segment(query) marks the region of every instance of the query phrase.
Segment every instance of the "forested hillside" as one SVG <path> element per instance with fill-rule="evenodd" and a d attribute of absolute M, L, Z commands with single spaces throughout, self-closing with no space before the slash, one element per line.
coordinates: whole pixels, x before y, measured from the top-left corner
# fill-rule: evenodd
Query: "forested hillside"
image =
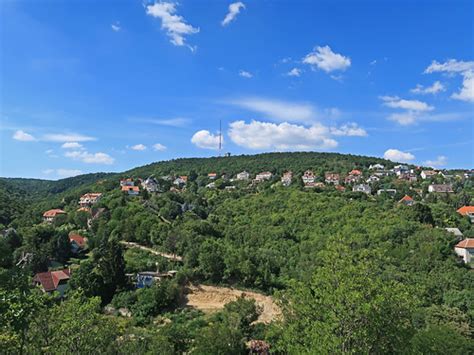
<path fill-rule="evenodd" d="M 289 353 L 464 354 L 473 352 L 474 274 L 453 250 L 461 238 L 445 228 L 458 228 L 465 238 L 474 237 L 474 229 L 468 218 L 456 212 L 459 207 L 471 204 L 474 193 L 472 176 L 450 171 L 427 180 L 420 178 L 421 169 L 410 167 L 417 179 L 406 180 L 384 173 L 397 164 L 376 158 L 320 153 L 272 153 L 263 155 L 197 159 L 182 159 L 152 164 L 118 174 L 91 174 L 54 182 L 2 179 L 0 185 L 2 236 L 0 247 L 0 347 L 8 353 L 72 353 L 101 352 L 115 354 L 157 353 L 164 354 L 188 353 L 201 354 Z M 251 298 L 240 297 L 215 313 L 186 306 L 190 285 L 196 288 L 203 284 L 254 291 L 271 296 L 282 312 L 269 323 L 256 322 L 262 310 Z M 376 164 L 385 165 L 380 180 L 370 183 L 372 193 L 352 191 L 355 184 L 342 181 L 339 189 L 325 181 L 325 173 L 360 174 L 361 182 L 374 175 L 369 167 Z M 68 269 L 65 297 L 41 292 L 41 282 L 34 288 L 32 278 L 43 272 Z M 244 169 L 252 175 L 265 171 L 275 174 L 267 180 L 240 181 L 233 177 Z M 159 273 L 159 279 L 142 288 L 135 277 L 146 271 Z M 97 201 L 80 209 L 78 204 L 83 193 L 102 193 Z M 430 193 L 427 186 L 436 182 L 451 186 L 453 193 Z M 149 191 L 137 182 L 152 175 L 157 178 L 157 191 Z M 138 185 L 136 196 L 120 187 L 120 179 L 134 178 L 123 182 Z M 50 209 L 61 209 L 61 214 L 51 220 L 43 221 L 42 213 Z M 309 168 L 314 174 L 315 185 L 303 184 L 301 177 Z M 294 173 L 290 185 L 283 185 L 279 177 L 289 169 Z M 72 240 L 86 240 L 78 251 L 71 249 Z M 167 177 L 187 176 L 183 185 Z M 399 202 L 403 196 L 410 196 L 409 204 Z"/>

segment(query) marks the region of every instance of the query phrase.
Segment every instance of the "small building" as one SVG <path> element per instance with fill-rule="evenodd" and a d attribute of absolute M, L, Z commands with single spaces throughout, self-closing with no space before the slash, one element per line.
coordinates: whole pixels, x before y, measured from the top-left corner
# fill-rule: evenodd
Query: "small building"
<path fill-rule="evenodd" d="M 69 233 L 69 239 L 71 246 L 71 252 L 74 254 L 78 254 L 78 253 L 86 248 L 88 239 L 78 234 L 71 233 L 70 235 Z"/>
<path fill-rule="evenodd" d="M 372 175 L 365 181 L 370 184 L 370 183 L 374 183 L 380 181 L 380 177 L 376 176 L 377 175 Z"/>
<path fill-rule="evenodd" d="M 357 169 L 353 169 L 350 173 L 349 171 L 349 175 L 357 176 L 361 176 L 362 174 L 362 172 L 361 171 Z"/>
<path fill-rule="evenodd" d="M 137 186 L 122 186 L 121 190 L 131 196 L 135 196 L 139 195 L 139 187 Z"/>
<path fill-rule="evenodd" d="M 325 175 L 325 181 L 328 185 L 329 184 L 339 185 L 340 181 L 340 175 L 336 173 L 326 172 Z"/>
<path fill-rule="evenodd" d="M 133 179 L 131 178 L 128 178 L 120 180 L 120 186 L 134 186 L 135 184 Z"/>
<path fill-rule="evenodd" d="M 306 170 L 303 175 L 302 178 L 302 180 L 305 185 L 314 183 L 315 181 L 315 176 L 314 172 L 310 170 Z"/>
<path fill-rule="evenodd" d="M 217 177 L 217 173 L 213 172 L 207 174 L 208 179 L 213 180 L 215 180 Z"/>
<path fill-rule="evenodd" d="M 361 192 L 367 194 L 371 194 L 371 189 L 370 185 L 366 184 L 358 184 L 353 187 L 353 192 Z"/>
<path fill-rule="evenodd" d="M 457 228 L 446 228 L 444 229 L 450 233 L 454 234 L 457 238 L 462 239 L 463 237 L 463 233 Z"/>
<path fill-rule="evenodd" d="M 58 292 L 62 298 L 67 288 L 67 284 L 70 278 L 70 269 L 62 269 L 62 270 L 42 272 L 43 273 L 38 273 L 34 276 L 33 281 L 34 285 L 39 287 L 46 293 Z"/>
<path fill-rule="evenodd" d="M 399 176 L 400 175 L 407 173 L 410 171 L 409 167 L 405 165 L 396 165 L 392 170 L 395 174 Z"/>
<path fill-rule="evenodd" d="M 452 185 L 446 184 L 433 184 L 428 186 L 428 192 L 433 193 L 453 193 Z"/>
<path fill-rule="evenodd" d="M 375 164 L 369 166 L 369 170 L 383 170 L 385 169 L 384 165 L 378 164 L 379 163 Z"/>
<path fill-rule="evenodd" d="M 457 210 L 457 213 L 461 214 L 462 216 L 466 216 L 470 219 L 471 223 L 474 223 L 474 206 L 463 206 Z"/>
<path fill-rule="evenodd" d="M 437 172 L 433 170 L 423 170 L 420 175 L 423 180 L 435 177 L 437 174 Z"/>
<path fill-rule="evenodd" d="M 412 206 L 415 202 L 411 196 L 406 195 L 397 203 L 402 204 L 403 204 L 407 206 Z"/>
<path fill-rule="evenodd" d="M 236 176 L 236 180 L 246 181 L 250 179 L 250 174 L 246 171 L 245 171 L 238 173 Z"/>
<path fill-rule="evenodd" d="M 398 179 L 410 182 L 415 182 L 417 181 L 417 177 L 416 174 L 409 172 L 405 173 L 403 173 L 398 175 Z"/>
<path fill-rule="evenodd" d="M 101 199 L 102 195 L 102 193 L 87 193 L 83 195 L 82 195 L 79 200 L 79 205 L 82 207 L 90 207 L 95 204 Z"/>
<path fill-rule="evenodd" d="M 139 272 L 135 275 L 135 284 L 137 288 L 141 288 L 148 287 L 152 286 L 155 282 L 158 282 L 164 279 L 167 279 L 172 278 L 176 275 L 177 271 L 173 270 L 170 271 L 161 273 L 159 272 L 147 271 Z M 127 275 L 130 276 L 134 276 L 132 275 Z"/>
<path fill-rule="evenodd" d="M 55 220 L 58 215 L 62 215 L 67 213 L 66 212 L 60 209 L 52 209 L 43 213 L 43 218 L 44 222 L 51 223 Z"/>
<path fill-rule="evenodd" d="M 227 191 L 231 191 L 236 189 L 236 186 L 232 185 L 228 185 L 227 187 L 226 185 L 224 189 Z"/>
<path fill-rule="evenodd" d="M 267 171 L 268 172 L 262 172 L 256 175 L 255 180 L 258 182 L 264 181 L 266 180 L 270 180 L 273 176 L 273 174 L 272 173 Z"/>
<path fill-rule="evenodd" d="M 358 175 L 349 175 L 345 177 L 344 182 L 347 184 L 352 184 L 358 182 L 360 180 L 360 176 Z"/>
<path fill-rule="evenodd" d="M 281 182 L 283 186 L 287 187 L 291 185 L 293 177 L 293 175 L 292 171 L 287 171 L 282 175 L 281 180 Z"/>
<path fill-rule="evenodd" d="M 173 184 L 181 188 L 181 187 L 186 185 L 188 181 L 188 176 L 183 175 L 176 178 L 173 182 Z"/>
<path fill-rule="evenodd" d="M 380 189 L 377 191 L 377 195 L 387 194 L 393 197 L 397 192 L 397 190 L 395 189 Z"/>
<path fill-rule="evenodd" d="M 470 263 L 473 259 L 474 255 L 474 238 L 468 238 L 461 241 L 457 244 L 455 246 L 455 253 L 461 257 L 466 264 Z"/>
<path fill-rule="evenodd" d="M 216 187 L 216 183 L 214 182 L 210 182 L 212 183 L 207 184 L 205 187 L 209 189 L 215 189 Z"/>
<path fill-rule="evenodd" d="M 148 178 L 144 180 L 141 184 L 142 188 L 151 193 L 153 193 L 158 192 L 159 188 L 159 185 L 157 180 L 153 177 L 148 177 Z"/>
<path fill-rule="evenodd" d="M 345 192 L 346 188 L 344 186 L 340 185 L 336 185 L 335 188 L 337 190 L 341 192 Z"/>

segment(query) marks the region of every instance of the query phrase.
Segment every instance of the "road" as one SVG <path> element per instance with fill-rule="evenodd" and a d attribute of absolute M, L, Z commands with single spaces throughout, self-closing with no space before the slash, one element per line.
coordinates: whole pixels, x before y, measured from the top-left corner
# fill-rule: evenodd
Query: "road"
<path fill-rule="evenodd" d="M 133 242 L 120 241 L 120 243 L 124 245 L 128 248 L 138 248 L 159 256 L 160 256 L 173 261 L 177 261 L 181 262 L 184 261 L 182 257 L 177 255 L 160 252 L 153 249 L 149 247 L 144 246 L 137 243 Z"/>

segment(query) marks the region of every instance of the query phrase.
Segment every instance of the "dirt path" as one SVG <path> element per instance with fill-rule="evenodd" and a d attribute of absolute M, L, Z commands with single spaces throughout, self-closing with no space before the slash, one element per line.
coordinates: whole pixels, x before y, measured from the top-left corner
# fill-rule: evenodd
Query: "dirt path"
<path fill-rule="evenodd" d="M 257 321 L 257 322 L 268 323 L 280 317 L 281 311 L 270 296 L 266 296 L 255 292 L 247 291 L 243 291 L 231 288 L 223 287 L 200 285 L 196 286 L 191 284 L 188 289 L 186 306 L 193 307 L 207 313 L 210 312 L 214 312 L 223 309 L 224 305 L 235 300 L 242 295 L 246 297 L 255 299 L 257 304 L 262 307 L 262 313 Z"/>
<path fill-rule="evenodd" d="M 120 243 L 124 245 L 128 248 L 138 248 L 149 252 L 155 255 L 161 256 L 170 260 L 175 261 L 181 261 L 184 259 L 180 256 L 166 253 L 160 252 L 148 247 L 141 245 L 137 243 L 133 242 L 120 241 Z"/>

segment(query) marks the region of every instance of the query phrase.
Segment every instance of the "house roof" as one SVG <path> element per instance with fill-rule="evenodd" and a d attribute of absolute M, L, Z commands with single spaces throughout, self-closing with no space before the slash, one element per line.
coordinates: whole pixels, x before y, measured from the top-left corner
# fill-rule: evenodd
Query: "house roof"
<path fill-rule="evenodd" d="M 59 214 L 65 214 L 66 212 L 60 209 L 52 209 L 43 213 L 43 217 L 54 217 Z"/>
<path fill-rule="evenodd" d="M 353 175 L 361 175 L 362 173 L 360 170 L 354 169 L 348 174 Z"/>
<path fill-rule="evenodd" d="M 34 276 L 34 281 L 40 283 L 44 290 L 44 291 L 48 292 L 56 290 L 61 280 L 69 280 L 70 276 L 70 269 L 62 269 L 64 270 L 50 271 L 46 272 L 38 273 Z"/>
<path fill-rule="evenodd" d="M 407 195 L 406 195 L 398 202 L 409 202 L 413 201 L 413 198 Z"/>
<path fill-rule="evenodd" d="M 103 194 L 101 193 L 87 193 L 83 195 L 82 194 L 81 199 L 85 199 L 89 198 L 91 199 L 95 199 L 101 196 Z"/>
<path fill-rule="evenodd" d="M 457 210 L 458 213 L 464 216 L 468 215 L 469 214 L 474 214 L 474 206 L 463 206 Z"/>
<path fill-rule="evenodd" d="M 217 176 L 217 173 L 208 173 L 209 178 L 210 177 L 215 176 L 213 177 Z"/>
<path fill-rule="evenodd" d="M 90 212 L 90 209 L 87 207 L 81 207 L 77 209 L 78 213 L 79 211 L 86 212 Z"/>
<path fill-rule="evenodd" d="M 474 238 L 468 238 L 463 240 L 454 246 L 457 248 L 472 249 L 474 249 Z"/>
<path fill-rule="evenodd" d="M 124 191 L 139 191 L 139 187 L 137 186 L 122 186 L 121 190 Z"/>
<path fill-rule="evenodd" d="M 73 241 L 81 248 L 82 248 L 86 245 L 87 241 L 87 238 L 77 234 L 70 234 L 69 237 L 70 242 L 74 242 Z"/>

